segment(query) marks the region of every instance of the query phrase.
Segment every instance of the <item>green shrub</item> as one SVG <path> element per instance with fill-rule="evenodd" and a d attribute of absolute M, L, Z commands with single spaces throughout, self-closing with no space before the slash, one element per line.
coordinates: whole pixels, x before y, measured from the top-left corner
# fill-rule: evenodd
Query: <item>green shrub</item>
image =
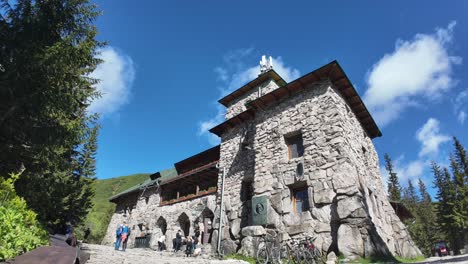
<path fill-rule="evenodd" d="M 224 256 L 224 259 L 231 259 L 242 260 L 248 262 L 250 264 L 256 264 L 256 262 L 255 258 L 251 257 L 245 256 L 241 254 L 233 253 L 235 254 L 231 254 Z"/>
<path fill-rule="evenodd" d="M 15 180 L 19 178 L 19 174 L 10 174 L 10 177 L 6 179 L 0 176 L 0 261 L 3 260 L 9 259 L 40 246 L 48 244 L 48 237 L 47 233 L 38 222 L 36 218 L 36 213 L 28 209 L 24 199 L 16 195 L 13 185 Z"/>

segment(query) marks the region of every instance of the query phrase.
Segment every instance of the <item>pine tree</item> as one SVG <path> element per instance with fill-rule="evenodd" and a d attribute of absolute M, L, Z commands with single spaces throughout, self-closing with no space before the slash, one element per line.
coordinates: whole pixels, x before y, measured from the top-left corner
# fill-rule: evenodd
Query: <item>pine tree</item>
<path fill-rule="evenodd" d="M 408 187 L 406 188 L 404 188 L 402 201 L 409 210 L 414 214 L 418 203 L 418 196 L 414 187 L 411 181 L 412 180 L 408 180 Z"/>
<path fill-rule="evenodd" d="M 29 207 L 38 213 L 38 219 L 54 228 L 64 222 L 63 212 L 68 200 L 68 185 L 73 172 L 72 166 L 74 153 L 78 151 L 91 119 L 85 111 L 91 100 L 99 95 L 95 89 L 96 80 L 89 77 L 100 61 L 96 56 L 99 48 L 104 44 L 95 39 L 98 30 L 92 24 L 98 15 L 96 7 L 87 0 L 18 0 L 15 6 L 11 6 L 7 0 L 0 0 L 0 61 L 2 65 L 0 73 L 0 175 L 8 175 L 24 165 L 26 169 L 22 177 L 15 184 L 18 195 L 24 197 Z"/>
<path fill-rule="evenodd" d="M 91 200 L 94 195 L 94 186 L 96 166 L 96 162 L 95 158 L 97 150 L 97 138 L 99 126 L 94 123 L 96 122 L 91 122 L 91 124 L 83 138 L 83 143 L 78 147 L 80 150 L 73 157 L 71 177 L 68 178 L 67 184 L 68 194 L 65 198 L 64 216 L 63 218 L 68 220 L 73 225 L 77 225 L 83 221 L 92 205 L 92 201 Z"/>
<path fill-rule="evenodd" d="M 394 173 L 392 161 L 389 155 L 385 153 L 384 157 L 385 161 L 385 167 L 388 173 L 389 173 L 388 186 L 388 191 L 389 197 L 391 201 L 400 201 L 401 199 L 401 189 L 396 171 Z"/>
<path fill-rule="evenodd" d="M 427 257 L 431 254 L 431 250 L 432 244 L 435 240 L 437 235 L 435 231 L 436 217 L 432 203 L 432 200 L 423 181 L 419 178 L 418 182 L 421 199 L 418 205 L 417 210 L 417 214 L 419 218 L 420 227 L 420 231 L 418 239 L 420 244 L 419 247 Z"/>
<path fill-rule="evenodd" d="M 459 231 L 455 237 L 455 245 L 454 249 L 457 253 L 462 248 L 466 239 L 468 239 L 467 235 L 464 236 L 460 234 L 467 234 L 468 230 L 468 187 L 467 183 L 468 173 L 467 167 L 468 163 L 468 159 L 465 150 L 458 140 L 454 136 L 454 144 L 455 150 L 450 159 L 450 165 L 452 172 L 452 179 L 453 185 L 452 194 L 452 215 L 451 213 L 454 228 Z"/>

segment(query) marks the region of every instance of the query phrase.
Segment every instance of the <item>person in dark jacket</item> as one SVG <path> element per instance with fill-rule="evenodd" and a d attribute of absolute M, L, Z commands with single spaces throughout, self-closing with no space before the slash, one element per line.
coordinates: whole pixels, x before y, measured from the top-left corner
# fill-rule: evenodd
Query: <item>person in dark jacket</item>
<path fill-rule="evenodd" d="M 175 252 L 179 251 L 182 245 L 182 234 L 181 230 L 178 230 L 177 234 L 176 232 L 175 245 L 175 249 L 174 247 Z"/>
<path fill-rule="evenodd" d="M 191 256 L 193 252 L 192 249 L 193 251 L 193 241 L 191 236 L 187 236 L 186 239 L 186 252 L 185 252 L 187 257 Z"/>

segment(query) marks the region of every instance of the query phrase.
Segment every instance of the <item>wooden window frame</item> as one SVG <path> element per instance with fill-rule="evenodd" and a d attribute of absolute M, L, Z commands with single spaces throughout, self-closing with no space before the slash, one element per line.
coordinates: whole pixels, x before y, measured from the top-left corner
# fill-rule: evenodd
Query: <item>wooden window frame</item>
<path fill-rule="evenodd" d="M 287 136 L 285 136 L 285 142 L 287 146 L 288 150 L 288 159 L 290 160 L 296 158 L 302 157 L 304 154 L 304 149 L 302 133 L 296 133 L 298 134 L 294 134 Z M 292 157 L 292 153 L 291 149 L 292 145 L 296 145 L 296 147 L 297 157 Z M 302 148 L 301 154 L 299 153 L 298 146 L 299 146 L 298 142 L 300 142 L 301 150 Z"/>
<path fill-rule="evenodd" d="M 301 213 L 310 210 L 310 205 L 308 188 L 306 185 L 305 187 L 293 188 L 291 188 L 291 198 L 293 205 L 293 212 L 297 214 L 298 213 Z M 302 210 L 302 207 L 300 212 L 297 209 L 297 199 L 296 197 L 298 192 L 306 192 L 307 194 L 307 210 Z"/>

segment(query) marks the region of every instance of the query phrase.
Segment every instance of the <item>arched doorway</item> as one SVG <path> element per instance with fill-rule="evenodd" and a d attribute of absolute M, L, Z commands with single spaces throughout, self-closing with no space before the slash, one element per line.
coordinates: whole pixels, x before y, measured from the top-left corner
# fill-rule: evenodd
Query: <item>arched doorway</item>
<path fill-rule="evenodd" d="M 156 223 L 157 229 L 158 227 L 160 231 L 160 235 L 165 235 L 167 230 L 167 223 L 165 219 L 161 216 L 162 217 L 159 217 Z"/>
<path fill-rule="evenodd" d="M 180 228 L 184 234 L 184 236 L 188 236 L 190 231 L 190 221 L 188 216 L 184 213 L 183 213 L 178 217 L 178 221 Z"/>
<path fill-rule="evenodd" d="M 198 219 L 198 224 L 200 229 L 201 235 L 201 241 L 199 241 L 203 244 L 206 244 L 211 243 L 211 239 L 213 231 L 212 224 L 214 218 L 214 214 L 213 213 L 209 208 L 205 208 Z"/>

